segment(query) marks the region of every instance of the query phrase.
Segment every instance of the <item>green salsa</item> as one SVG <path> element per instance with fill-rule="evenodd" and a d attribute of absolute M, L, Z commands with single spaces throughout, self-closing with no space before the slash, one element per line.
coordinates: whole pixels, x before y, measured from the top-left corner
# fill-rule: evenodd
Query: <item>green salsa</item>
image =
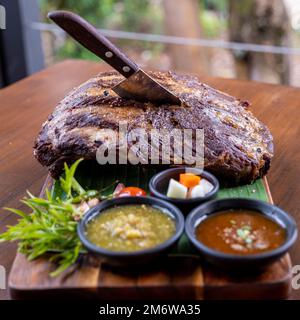
<path fill-rule="evenodd" d="M 141 205 L 126 205 L 118 206 L 105 210 L 88 223 L 86 230 L 86 234 L 89 241 L 98 246 L 112 251 L 125 252 L 132 252 L 154 247 L 166 241 L 175 233 L 176 227 L 174 219 L 170 216 L 158 208 L 148 205 L 143 204 Z"/>

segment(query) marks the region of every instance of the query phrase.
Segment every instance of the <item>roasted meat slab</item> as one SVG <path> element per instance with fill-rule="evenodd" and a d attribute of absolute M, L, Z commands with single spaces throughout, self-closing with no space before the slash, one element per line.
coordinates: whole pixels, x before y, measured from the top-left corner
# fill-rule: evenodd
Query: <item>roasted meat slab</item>
<path fill-rule="evenodd" d="M 235 98 L 201 83 L 196 77 L 176 74 L 172 72 L 149 72 L 150 75 L 180 97 L 185 104 L 181 107 L 169 105 L 156 106 L 150 103 L 143 103 L 121 99 L 110 89 L 123 78 L 115 72 L 106 72 L 98 75 L 75 89 L 60 102 L 43 126 L 34 146 L 34 154 L 41 164 L 47 167 L 53 177 L 57 177 L 61 172 L 64 162 L 71 162 L 78 158 L 95 159 L 97 149 L 103 142 L 97 133 L 99 129 L 108 128 L 117 131 L 120 121 L 127 121 L 130 129 L 143 128 L 147 131 L 154 129 L 165 129 L 169 132 L 175 128 L 184 129 L 204 129 L 204 148 L 205 168 L 221 179 L 233 184 L 239 184 L 248 183 L 262 176 L 268 171 L 273 153 L 273 146 L 272 137 L 267 127 L 254 117 L 249 109 L 249 103 Z"/>

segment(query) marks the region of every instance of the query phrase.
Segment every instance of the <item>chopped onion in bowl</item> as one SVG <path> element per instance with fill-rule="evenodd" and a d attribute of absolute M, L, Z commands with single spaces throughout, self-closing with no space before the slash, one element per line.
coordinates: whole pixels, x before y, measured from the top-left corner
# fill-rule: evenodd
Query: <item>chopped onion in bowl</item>
<path fill-rule="evenodd" d="M 173 179 L 170 179 L 167 194 L 167 196 L 171 198 L 176 198 L 183 199 L 187 198 L 187 196 L 188 188 L 183 185 L 177 181 Z"/>
<path fill-rule="evenodd" d="M 210 192 L 213 190 L 214 186 L 213 184 L 204 178 L 197 176 L 197 177 L 201 178 L 198 184 L 194 185 L 195 186 L 188 187 L 181 182 L 174 179 L 170 179 L 168 188 L 167 192 L 167 196 L 171 198 L 186 199 L 190 198 L 191 199 L 193 198 L 204 197 Z"/>

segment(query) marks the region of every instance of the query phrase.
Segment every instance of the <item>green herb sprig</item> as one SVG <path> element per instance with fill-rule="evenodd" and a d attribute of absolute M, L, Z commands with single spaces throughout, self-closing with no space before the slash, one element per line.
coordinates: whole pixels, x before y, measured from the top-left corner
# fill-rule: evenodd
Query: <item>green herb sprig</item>
<path fill-rule="evenodd" d="M 76 262 L 80 254 L 84 249 L 77 235 L 77 224 L 83 214 L 77 205 L 83 201 L 87 201 L 92 198 L 96 198 L 103 199 L 100 192 L 96 190 L 85 190 L 74 177 L 77 168 L 82 159 L 78 159 L 70 168 L 65 164 L 64 168 L 65 172 L 64 176 L 57 181 L 60 185 L 65 194 L 64 200 L 56 196 L 48 190 L 46 190 L 46 199 L 33 196 L 29 191 L 28 196 L 21 200 L 25 205 L 31 209 L 30 215 L 18 209 L 5 208 L 20 217 L 16 225 L 8 227 L 7 231 L 0 235 L 0 242 L 11 241 L 18 241 L 18 251 L 26 255 L 29 260 L 33 260 L 43 255 L 47 252 L 53 252 L 49 260 L 57 262 L 58 267 L 55 271 L 51 273 L 51 276 L 57 276 Z"/>

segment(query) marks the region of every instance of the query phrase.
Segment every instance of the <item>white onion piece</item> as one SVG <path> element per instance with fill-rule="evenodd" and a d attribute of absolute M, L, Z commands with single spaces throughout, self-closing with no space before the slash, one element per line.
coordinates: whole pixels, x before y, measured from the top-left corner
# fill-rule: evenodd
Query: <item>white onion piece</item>
<path fill-rule="evenodd" d="M 194 198 L 203 197 L 205 196 L 205 192 L 203 186 L 199 184 L 200 185 L 193 186 L 195 187 L 190 188 L 188 196 L 190 198 Z"/>
<path fill-rule="evenodd" d="M 188 189 L 177 181 L 173 179 L 170 179 L 167 194 L 167 196 L 171 198 L 175 198 L 184 199 L 187 197 L 187 193 Z"/>
<path fill-rule="evenodd" d="M 213 184 L 212 184 L 207 180 L 203 178 L 200 181 L 199 185 L 202 186 L 202 187 L 204 191 L 205 195 L 209 193 L 209 192 L 213 190 L 214 186 Z"/>

